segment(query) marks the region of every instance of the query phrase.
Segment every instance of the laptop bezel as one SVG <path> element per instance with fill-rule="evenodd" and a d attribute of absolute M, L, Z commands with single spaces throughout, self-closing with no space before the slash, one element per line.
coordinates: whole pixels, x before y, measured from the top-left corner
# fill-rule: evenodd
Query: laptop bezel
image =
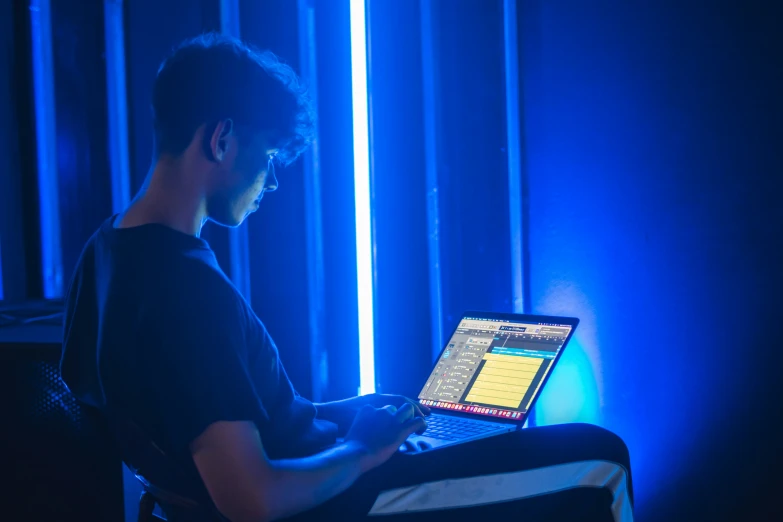
<path fill-rule="evenodd" d="M 503 313 L 480 311 L 467 311 L 462 314 L 461 319 L 448 338 L 435 361 L 430 373 L 430 375 L 441 359 L 452 338 L 462 322 L 467 317 L 485 319 L 505 320 L 513 322 L 548 323 L 554 325 L 566 325 L 571 327 L 570 331 L 563 344 L 553 360 L 551 368 L 546 374 L 532 400 L 529 408 L 520 419 L 512 419 L 491 416 L 470 412 L 457 411 L 435 407 L 431 407 L 431 412 L 439 414 L 481 420 L 494 423 L 513 425 L 521 428 L 527 420 L 548 381 L 580 322 L 578 318 L 571 317 L 549 316 L 525 314 Z M 417 401 L 421 400 L 417 395 Z"/>

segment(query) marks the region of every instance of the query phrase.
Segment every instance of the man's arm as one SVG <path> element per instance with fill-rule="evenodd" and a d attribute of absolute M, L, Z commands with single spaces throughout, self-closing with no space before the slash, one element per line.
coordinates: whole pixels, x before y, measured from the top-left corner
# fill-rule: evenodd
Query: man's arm
<path fill-rule="evenodd" d="M 212 500 L 220 511 L 233 522 L 265 522 L 293 515 L 316 506 L 344 491 L 364 472 L 387 460 L 410 434 L 426 426 L 421 418 L 414 418 L 413 408 L 375 410 L 370 408 L 363 411 L 349 433 L 346 442 L 316 455 L 300 459 L 269 461 L 265 454 L 258 431 L 252 423 L 246 421 L 218 422 L 211 425 L 190 445 L 193 459 Z"/>
<path fill-rule="evenodd" d="M 337 424 L 343 434 L 350 426 L 359 410 L 365 405 L 369 405 L 376 408 L 380 408 L 389 405 L 400 408 L 408 402 L 412 405 L 417 416 L 424 416 L 429 415 L 430 409 L 416 401 L 400 395 L 384 394 L 371 394 L 330 402 L 316 404 L 318 418 L 320 418 Z"/>
<path fill-rule="evenodd" d="M 195 464 L 217 508 L 233 522 L 263 522 L 294 514 L 314 506 L 336 495 L 351 485 L 362 471 L 361 462 L 365 452 L 359 443 L 353 442 L 344 444 L 312 457 L 294 460 L 269 461 L 264 453 L 258 431 L 252 423 L 245 421 L 232 422 L 219 422 L 211 425 L 190 447 Z"/>

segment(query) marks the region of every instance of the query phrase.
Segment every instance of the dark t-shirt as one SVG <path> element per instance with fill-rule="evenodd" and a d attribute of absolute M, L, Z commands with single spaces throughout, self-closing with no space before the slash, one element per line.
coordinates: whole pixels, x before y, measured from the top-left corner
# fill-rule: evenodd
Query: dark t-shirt
<path fill-rule="evenodd" d="M 123 415 L 141 427 L 163 450 L 186 465 L 192 466 L 188 445 L 215 421 L 247 420 L 256 423 L 267 453 L 273 458 L 293 457 L 311 454 L 335 442 L 336 426 L 316 418 L 316 407 L 296 393 L 280 361 L 276 347 L 260 320 L 221 270 L 211 249 L 204 240 L 155 224 L 123 229 L 113 227 L 114 218 L 105 222 L 87 244 L 78 263 L 66 301 L 65 332 L 61 367 L 63 380 L 76 397 L 93 406 Z"/>

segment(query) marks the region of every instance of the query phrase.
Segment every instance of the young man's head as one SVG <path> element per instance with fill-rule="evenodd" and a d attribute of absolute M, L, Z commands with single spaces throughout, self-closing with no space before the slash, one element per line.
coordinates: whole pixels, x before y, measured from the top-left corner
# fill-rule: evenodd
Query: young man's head
<path fill-rule="evenodd" d="M 152 100 L 156 162 L 167 158 L 179 161 L 193 174 L 192 182 L 202 191 L 207 203 L 207 214 L 210 219 L 226 226 L 236 226 L 257 208 L 263 193 L 278 188 L 273 166 L 290 164 L 310 144 L 314 135 L 314 116 L 309 100 L 294 71 L 270 52 L 256 50 L 235 39 L 215 34 L 207 34 L 183 43 L 162 63 L 155 81 Z"/>

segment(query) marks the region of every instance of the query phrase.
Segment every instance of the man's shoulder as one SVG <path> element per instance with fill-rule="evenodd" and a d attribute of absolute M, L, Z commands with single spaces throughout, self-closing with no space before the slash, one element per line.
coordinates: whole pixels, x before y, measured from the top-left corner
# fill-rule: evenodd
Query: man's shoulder
<path fill-rule="evenodd" d="M 161 317 L 167 317 L 175 314 L 191 320 L 201 317 L 210 323 L 228 316 L 243 315 L 241 302 L 234 288 L 223 273 L 194 259 L 178 259 L 159 271 L 151 271 L 144 274 L 146 290 L 139 295 L 140 299 L 153 309 Z"/>
<path fill-rule="evenodd" d="M 211 302 L 223 303 L 227 300 L 234 302 L 239 297 L 234 286 L 220 268 L 197 254 L 185 254 L 170 260 L 165 275 L 174 286 L 173 291 L 173 296 L 189 295 L 198 300 L 205 300 Z"/>

